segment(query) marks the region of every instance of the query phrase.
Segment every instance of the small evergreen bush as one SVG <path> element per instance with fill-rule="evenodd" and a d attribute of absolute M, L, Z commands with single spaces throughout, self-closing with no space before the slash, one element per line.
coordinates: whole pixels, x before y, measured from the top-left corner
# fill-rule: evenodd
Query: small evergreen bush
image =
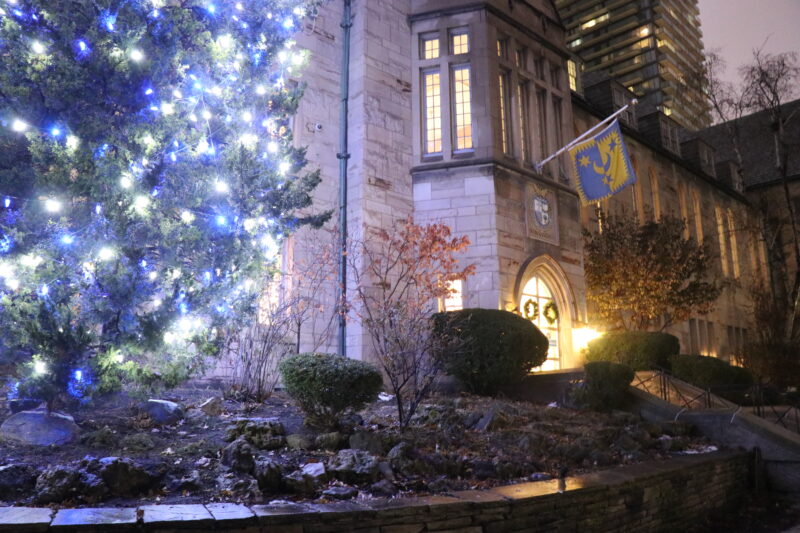
<path fill-rule="evenodd" d="M 437 335 L 458 339 L 459 349 L 443 355 L 446 370 L 461 381 L 470 392 L 482 395 L 494 395 L 505 386 L 521 381 L 532 369 L 544 363 L 549 345 L 546 337 L 529 321 L 511 312 L 488 309 L 466 309 L 458 311 L 439 313 L 434 316 L 434 331 Z"/>
<path fill-rule="evenodd" d="M 620 408 L 625 404 L 628 388 L 634 377 L 634 371 L 627 365 L 604 361 L 597 361 L 585 363 L 585 380 L 582 387 L 575 389 L 573 393 L 573 400 L 578 404 L 600 412 Z"/>
<path fill-rule="evenodd" d="M 675 355 L 670 358 L 673 376 L 704 389 L 709 389 L 716 394 L 735 402 L 742 403 L 743 395 L 754 382 L 752 374 L 745 368 L 734 366 L 718 358 L 698 355 Z"/>
<path fill-rule="evenodd" d="M 279 368 L 286 390 L 298 403 L 310 424 L 327 428 L 335 428 L 342 414 L 349 410 L 357 410 L 375 400 L 382 385 L 382 377 L 379 371 L 367 363 L 332 354 L 314 353 L 305 353 L 286 358 L 280 363 Z"/>
<path fill-rule="evenodd" d="M 669 358 L 679 353 L 680 345 L 678 338 L 670 334 L 659 332 L 629 331 L 610 332 L 588 343 L 587 362 L 604 361 L 625 364 L 635 371 L 669 367 Z"/>

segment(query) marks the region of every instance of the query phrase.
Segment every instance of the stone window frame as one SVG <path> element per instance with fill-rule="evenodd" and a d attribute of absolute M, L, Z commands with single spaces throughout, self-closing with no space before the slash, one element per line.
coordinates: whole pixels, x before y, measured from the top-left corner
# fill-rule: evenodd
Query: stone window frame
<path fill-rule="evenodd" d="M 498 73 L 507 72 L 510 97 L 509 113 L 507 119 L 511 121 L 508 129 L 510 145 L 504 157 L 515 160 L 522 167 L 533 170 L 536 163 L 560 148 L 555 146 L 556 127 L 554 121 L 557 115 L 553 107 L 559 99 L 562 103 L 561 115 L 562 121 L 560 130 L 565 138 L 570 128 L 565 102 L 571 102 L 571 92 L 567 78 L 566 60 L 562 61 L 541 45 L 528 39 L 517 30 L 502 24 L 493 24 L 496 45 L 506 51 L 504 55 L 497 53 Z M 566 155 L 548 164 L 543 171 L 552 179 L 558 174 L 563 181 L 569 181 L 566 171 Z M 527 158 L 521 142 L 520 106 L 527 109 Z M 520 101 L 517 87 L 522 83 L 527 83 L 527 101 L 524 106 Z M 542 125 L 538 98 L 540 94 L 544 94 L 545 117 Z M 495 142 L 496 153 L 503 153 L 501 138 Z M 543 151 L 541 131 L 546 132 L 547 151 Z M 496 131 L 501 134 L 502 130 L 498 127 Z M 517 56 L 522 64 L 518 66 Z M 565 144 L 570 139 L 563 139 Z"/>
<path fill-rule="evenodd" d="M 434 26 L 414 33 L 416 50 L 412 50 L 412 57 L 416 58 L 412 65 L 415 75 L 417 87 L 414 98 L 418 107 L 414 128 L 415 159 L 423 163 L 429 163 L 474 156 L 476 144 L 475 111 L 475 74 L 474 70 L 475 44 L 475 28 L 470 24 L 457 24 L 443 20 Z M 469 67 L 470 77 L 470 100 L 472 109 L 471 148 L 457 149 L 456 128 L 455 84 L 453 77 L 453 69 L 465 66 Z M 441 151 L 430 153 L 426 152 L 425 84 L 424 74 L 436 70 L 440 75 L 441 135 L 442 142 Z M 439 56 L 435 58 L 425 59 L 423 45 L 424 36 L 439 35 Z M 452 36 L 465 34 L 468 40 L 468 52 L 453 55 Z"/>

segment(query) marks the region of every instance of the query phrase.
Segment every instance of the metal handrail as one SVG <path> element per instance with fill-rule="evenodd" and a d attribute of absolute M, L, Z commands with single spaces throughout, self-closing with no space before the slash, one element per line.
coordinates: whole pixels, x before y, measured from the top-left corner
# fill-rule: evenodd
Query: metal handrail
<path fill-rule="evenodd" d="M 745 406 L 752 409 L 752 413 L 761 418 L 781 426 L 786 429 L 800 433 L 800 407 L 793 405 L 782 406 L 770 404 L 764 401 L 763 387 L 757 384 L 752 386 L 748 391 L 737 386 L 709 388 L 705 389 L 676 378 L 667 369 L 657 368 L 650 371 L 640 371 L 635 373 L 635 379 L 632 385 L 637 388 L 687 410 L 698 409 L 704 409 L 720 406 L 728 408 L 742 408 L 739 404 L 726 399 L 712 392 L 727 388 L 732 390 L 744 392 L 752 399 L 752 405 Z"/>

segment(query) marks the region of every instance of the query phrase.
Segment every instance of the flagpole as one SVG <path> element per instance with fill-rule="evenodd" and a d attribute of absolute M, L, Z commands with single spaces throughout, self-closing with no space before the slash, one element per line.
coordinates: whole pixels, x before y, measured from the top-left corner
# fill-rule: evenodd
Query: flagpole
<path fill-rule="evenodd" d="M 540 172 L 543 167 L 546 164 L 585 139 L 597 130 L 601 128 L 624 112 L 630 107 L 634 106 L 638 103 L 638 99 L 633 99 L 630 103 L 625 105 L 612 114 L 554 153 L 535 165 L 536 171 Z"/>

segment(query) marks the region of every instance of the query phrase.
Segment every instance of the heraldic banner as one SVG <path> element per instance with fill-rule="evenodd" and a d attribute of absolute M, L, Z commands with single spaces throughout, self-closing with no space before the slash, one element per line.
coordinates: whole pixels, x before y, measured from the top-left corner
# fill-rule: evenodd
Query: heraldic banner
<path fill-rule="evenodd" d="M 636 181 L 636 176 L 623 140 L 622 134 L 617 120 L 614 120 L 610 125 L 588 140 L 580 143 L 569 150 L 577 179 L 577 187 L 582 203 L 587 204 L 607 198 Z"/>

